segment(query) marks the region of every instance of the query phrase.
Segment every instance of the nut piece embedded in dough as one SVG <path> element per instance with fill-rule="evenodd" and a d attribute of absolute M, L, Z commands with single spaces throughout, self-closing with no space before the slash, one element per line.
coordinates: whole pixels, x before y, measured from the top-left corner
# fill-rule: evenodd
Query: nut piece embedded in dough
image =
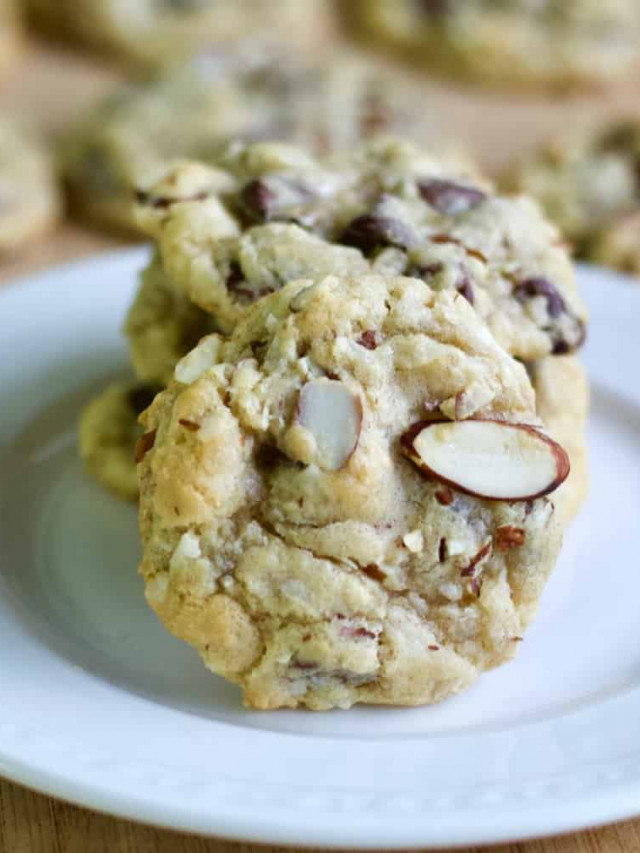
<path fill-rule="evenodd" d="M 346 464 L 357 446 L 362 424 L 362 404 L 359 396 L 355 395 L 340 380 L 318 379 L 307 383 L 300 391 L 297 412 L 297 424 L 310 432 L 314 439 L 316 448 L 314 462 L 320 467 L 326 470 L 338 470 Z"/>
<path fill-rule="evenodd" d="M 467 494 L 494 500 L 515 501 L 533 499 L 550 493 L 560 486 L 568 476 L 570 468 L 569 457 L 561 446 L 534 427 L 524 424 L 515 424 L 489 420 L 467 420 L 460 422 L 423 422 L 415 425 L 404 434 L 401 440 L 403 452 L 425 473 Z"/>

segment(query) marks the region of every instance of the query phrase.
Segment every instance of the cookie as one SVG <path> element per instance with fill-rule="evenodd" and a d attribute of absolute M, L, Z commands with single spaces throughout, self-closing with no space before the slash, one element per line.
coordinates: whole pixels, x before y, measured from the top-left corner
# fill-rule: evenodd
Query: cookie
<path fill-rule="evenodd" d="M 578 257 L 617 268 L 626 272 L 640 274 L 640 188 L 638 180 L 640 165 L 640 118 L 611 123 L 585 135 L 549 143 L 528 159 L 508 170 L 501 180 L 505 190 L 527 193 L 535 197 L 548 215 L 559 227 L 574 247 Z"/>
<path fill-rule="evenodd" d="M 557 231 L 541 215 L 535 203 L 526 198 L 505 199 L 454 164 L 438 160 L 407 143 L 387 138 L 366 144 L 350 154 L 318 159 L 292 146 L 264 143 L 235 147 L 221 168 L 212 169 L 198 163 L 177 164 L 159 183 L 139 188 L 138 222 L 156 240 L 165 272 L 190 300 L 214 317 L 222 333 L 231 331 L 251 302 L 297 277 L 336 274 L 356 277 L 370 272 L 421 277 L 434 289 L 458 292 L 471 303 L 507 352 L 527 362 L 578 350 L 585 336 L 585 313 L 576 289 L 572 266 Z"/>
<path fill-rule="evenodd" d="M 40 144 L 8 121 L 0 121 L 0 255 L 10 254 L 19 250 L 54 226 L 60 216 L 60 200 L 50 156 Z"/>
<path fill-rule="evenodd" d="M 14 0 L 0 0 L 0 74 L 12 68 L 22 49 L 22 33 L 16 4 Z"/>
<path fill-rule="evenodd" d="M 79 426 L 79 450 L 87 472 L 105 488 L 124 500 L 136 500 L 138 496 L 138 485 L 135 460 L 135 447 L 143 432 L 138 423 L 138 417 L 151 403 L 160 388 L 152 385 L 135 382 L 118 382 L 110 385 L 87 405 L 81 416 Z"/>
<path fill-rule="evenodd" d="M 428 139 L 435 143 L 441 134 L 424 105 L 422 92 L 388 77 L 382 78 L 369 64 L 348 54 L 340 55 L 327 67 L 283 54 L 284 48 L 257 42 L 245 42 L 226 49 L 210 49 L 146 85 L 127 85 L 107 98 L 65 136 L 60 151 L 61 167 L 74 209 L 81 216 L 98 223 L 130 231 L 135 230 L 132 205 L 134 187 L 150 183 L 173 159 L 194 158 L 215 164 L 232 140 L 276 139 L 293 142 L 317 152 L 348 150 L 365 138 L 400 127 L 423 143 Z"/>
<path fill-rule="evenodd" d="M 194 304 L 179 288 L 174 287 L 156 256 L 141 275 L 140 287 L 129 310 L 125 324 L 125 333 L 128 340 L 132 365 L 137 376 L 141 381 L 166 385 L 172 377 L 176 363 L 194 347 L 201 338 L 215 330 L 215 323 L 213 317 Z"/>
<path fill-rule="evenodd" d="M 176 368 L 176 378 L 141 417 L 147 432 L 139 445 L 144 576 L 147 600 L 171 632 L 196 648 L 208 668 L 241 686 L 248 707 L 346 708 L 357 702 L 414 705 L 438 701 L 470 685 L 480 673 L 513 657 L 560 548 L 561 531 L 551 493 L 568 473 L 567 454 L 544 434 L 536 415 L 534 393 L 524 367 L 503 351 L 465 298 L 453 290 L 436 291 L 422 280 L 367 274 L 294 281 L 250 307 L 228 340 L 216 335 L 204 339 Z"/>
<path fill-rule="evenodd" d="M 379 45 L 394 48 L 416 63 L 453 77 L 507 86 L 548 86 L 561 88 L 607 84 L 627 78 L 638 66 L 638 47 L 640 43 L 640 8 L 634 0 L 511 0 L 507 3 L 493 0 L 348 0 L 345 4 L 353 29 Z"/>
<path fill-rule="evenodd" d="M 566 524 L 575 518 L 587 498 L 589 489 L 588 452 L 585 433 L 589 406 L 589 389 L 586 373 L 575 356 L 548 357 L 528 367 L 531 380 L 536 396 L 536 411 L 550 435 L 562 445 L 568 453 L 571 461 L 571 472 L 565 483 L 559 488 L 554 497 L 562 521 Z"/>
<path fill-rule="evenodd" d="M 249 34 L 267 33 L 271 37 L 295 35 L 298 49 L 327 33 L 331 23 L 331 5 L 325 0 L 240 0 L 133 0 L 113 0 L 28 0 L 33 18 L 40 28 L 64 36 L 89 48 L 106 53 L 130 66 L 146 69 L 161 68 L 191 56 L 201 47 L 224 42 Z"/>

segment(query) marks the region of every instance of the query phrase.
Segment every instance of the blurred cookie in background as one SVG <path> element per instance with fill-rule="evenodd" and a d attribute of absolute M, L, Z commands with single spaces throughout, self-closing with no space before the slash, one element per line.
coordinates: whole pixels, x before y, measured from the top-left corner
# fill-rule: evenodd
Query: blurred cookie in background
<path fill-rule="evenodd" d="M 529 158 L 514 166 L 503 175 L 501 182 L 505 190 L 530 194 L 537 199 L 549 217 L 556 223 L 573 246 L 579 258 L 611 266 L 622 271 L 640 275 L 640 117 L 633 119 L 619 120 L 581 136 L 549 143 Z"/>
<path fill-rule="evenodd" d="M 15 0 L 0 0 L 0 74 L 11 68 L 21 51 L 22 41 L 22 29 Z"/>
<path fill-rule="evenodd" d="M 507 86 L 546 86 L 565 88 L 606 84 L 625 78 L 638 64 L 640 53 L 640 4 L 635 0 L 343 0 L 344 12 L 353 29 L 376 44 L 400 50 L 405 57 L 448 76 Z"/>
<path fill-rule="evenodd" d="M 51 158 L 42 145 L 8 121 L 3 118 L 0 122 L 0 255 L 8 255 L 16 252 L 54 226 L 60 216 L 60 200 Z"/>
<path fill-rule="evenodd" d="M 440 133 L 425 104 L 419 88 L 375 71 L 370 64 L 351 54 L 334 56 L 328 67 L 286 55 L 283 46 L 249 41 L 221 48 L 212 47 L 145 84 L 125 85 L 98 105 L 60 141 L 60 164 L 73 209 L 78 216 L 105 226 L 135 233 L 132 206 L 135 188 L 151 184 L 172 159 L 195 158 L 214 165 L 234 140 L 250 141 L 271 140 L 293 142 L 321 154 L 345 150 L 374 135 L 400 130 L 422 143 L 439 143 Z"/>
<path fill-rule="evenodd" d="M 87 471 L 104 487 L 124 500 L 137 500 L 138 486 L 135 461 L 136 444 L 144 432 L 138 423 L 138 417 L 151 403 L 160 387 L 131 380 L 127 382 L 114 382 L 88 404 L 81 416 L 79 426 L 79 450 Z"/>
<path fill-rule="evenodd" d="M 190 56 L 205 44 L 223 42 L 250 34 L 266 33 L 270 36 L 293 37 L 298 48 L 309 42 L 318 40 L 330 27 L 332 5 L 330 0 L 25 0 L 33 22 L 43 33 L 65 37 L 93 49 L 104 52 L 133 66 L 156 69 Z"/>

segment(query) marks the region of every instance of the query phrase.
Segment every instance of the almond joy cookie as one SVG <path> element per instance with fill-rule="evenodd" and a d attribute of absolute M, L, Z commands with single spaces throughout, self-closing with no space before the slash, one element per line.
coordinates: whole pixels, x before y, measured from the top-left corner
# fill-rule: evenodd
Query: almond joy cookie
<path fill-rule="evenodd" d="M 174 380 L 141 417 L 146 431 L 139 447 L 144 576 L 147 600 L 170 631 L 197 649 L 209 669 L 241 686 L 247 707 L 267 709 L 304 706 L 312 709 L 347 708 L 358 702 L 413 705 L 436 702 L 469 686 L 481 672 L 511 658 L 536 610 L 537 602 L 560 548 L 561 530 L 552 496 L 569 471 L 567 453 L 547 436 L 536 415 L 534 395 L 525 369 L 501 348 L 465 298 L 454 290 L 437 291 L 419 279 L 363 274 L 295 281 L 251 306 L 228 339 L 210 335 L 177 365 Z"/>
<path fill-rule="evenodd" d="M 371 272 L 419 277 L 435 289 L 461 293 L 487 323 L 500 344 L 512 355 L 530 362 L 551 354 L 568 354 L 579 348 L 585 337 L 585 311 L 577 292 L 572 265 L 555 227 L 546 221 L 529 198 L 504 198 L 491 191 L 462 163 L 427 154 L 408 142 L 380 138 L 345 154 L 320 159 L 292 146 L 270 143 L 236 146 L 215 170 L 199 163 L 176 164 L 158 183 L 138 189 L 138 222 L 155 239 L 166 274 L 197 305 L 212 315 L 222 332 L 231 331 L 250 303 L 295 278 L 333 273 L 356 276 Z"/>
<path fill-rule="evenodd" d="M 615 121 L 588 134 L 549 143 L 531 157 L 507 172 L 503 178 L 505 190 L 528 193 L 537 199 L 547 214 L 561 229 L 574 246 L 577 256 L 640 276 L 640 118 Z"/>
<path fill-rule="evenodd" d="M 635 0 L 346 0 L 345 9 L 355 30 L 381 45 L 399 49 L 404 57 L 449 76 L 508 86 L 550 86 L 560 88 L 609 84 L 629 77 L 638 66 L 638 48 L 640 44 L 640 7 Z"/>
<path fill-rule="evenodd" d="M 297 276 L 360 275 L 370 272 L 419 276 L 434 289 L 460 293 L 487 322 L 498 341 L 513 355 L 532 365 L 547 358 L 552 361 L 578 350 L 585 336 L 585 312 L 577 293 L 571 263 L 556 229 L 542 218 L 536 205 L 526 199 L 509 199 L 495 195 L 460 160 L 435 158 L 399 140 L 376 140 L 350 154 L 318 159 L 292 147 L 264 143 L 238 147 L 228 156 L 225 169 L 211 169 L 199 164 L 177 164 L 158 184 L 140 189 L 138 214 L 142 226 L 156 241 L 168 283 L 212 318 L 222 332 L 229 332 L 251 303 Z M 561 422 L 566 426 L 569 411 L 576 436 L 582 434 L 587 403 L 586 385 L 581 368 L 576 362 L 575 373 L 582 379 L 545 398 L 561 405 Z M 155 338 L 150 334 L 143 342 L 146 364 L 168 364 L 166 350 L 154 350 Z M 572 486 L 571 516 L 586 493 L 585 478 Z M 543 374 L 532 370 L 534 388 Z M 547 368 L 543 376 L 557 375 Z M 146 318 L 153 327 L 151 310 Z"/>

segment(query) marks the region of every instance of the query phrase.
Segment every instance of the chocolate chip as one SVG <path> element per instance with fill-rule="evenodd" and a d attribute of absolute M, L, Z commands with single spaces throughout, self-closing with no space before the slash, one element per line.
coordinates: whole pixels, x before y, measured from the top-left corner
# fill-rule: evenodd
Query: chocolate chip
<path fill-rule="evenodd" d="M 226 288 L 233 292 L 245 279 L 242 269 L 237 261 L 233 261 L 230 266 L 226 282 Z"/>
<path fill-rule="evenodd" d="M 517 300 L 523 303 L 536 296 L 544 296 L 547 301 L 547 309 L 550 317 L 556 318 L 562 314 L 565 309 L 565 305 L 564 301 L 553 284 L 548 279 L 541 277 L 531 277 L 520 282 L 514 290 L 514 294 Z"/>
<path fill-rule="evenodd" d="M 255 179 L 245 185 L 240 194 L 240 202 L 244 210 L 250 217 L 256 221 L 268 221 L 270 218 L 275 199 L 275 194 L 263 180 Z"/>
<path fill-rule="evenodd" d="M 201 426 L 200 424 L 191 420 L 187 419 L 179 419 L 179 425 L 191 432 L 196 432 L 200 430 Z"/>
<path fill-rule="evenodd" d="M 233 261 L 230 266 L 226 281 L 226 286 L 229 292 L 238 297 L 253 301 L 261 294 L 246 286 L 246 279 L 241 267 L 237 261 Z"/>
<path fill-rule="evenodd" d="M 531 277 L 518 283 L 513 292 L 515 297 L 522 303 L 533 297 L 540 296 L 546 298 L 548 314 L 551 320 L 556 320 L 563 315 L 565 319 L 561 325 L 552 323 L 545 329 L 551 337 L 552 353 L 556 355 L 564 355 L 575 351 L 584 343 L 586 336 L 586 325 L 570 311 L 555 286 L 544 277 Z"/>
<path fill-rule="evenodd" d="M 354 219 L 346 228 L 339 240 L 340 243 L 361 249 L 366 254 L 376 249 L 391 246 L 402 248 L 407 248 L 416 242 L 411 228 L 396 218 L 371 214 L 365 214 Z"/>
<path fill-rule="evenodd" d="M 584 323 L 580 320 L 576 318 L 574 327 L 575 331 L 575 336 L 573 340 L 569 341 L 557 332 L 552 337 L 552 354 L 557 355 L 563 355 L 573 353 L 582 346 L 586 339 L 586 328 Z"/>
<path fill-rule="evenodd" d="M 309 203 L 316 197 L 315 193 L 300 181 L 286 175 L 275 175 L 251 180 L 241 190 L 239 200 L 241 211 L 254 223 L 263 223 L 275 220 L 285 220 L 293 218 L 289 214 L 296 208 Z"/>
<path fill-rule="evenodd" d="M 137 386 L 131 389 L 127 395 L 128 403 L 130 407 L 136 415 L 140 414 L 151 405 L 155 397 L 162 389 L 159 385 L 146 384 Z"/>
<path fill-rule="evenodd" d="M 466 212 L 481 203 L 486 197 L 485 193 L 476 188 L 441 179 L 432 179 L 418 181 L 418 190 L 423 199 L 441 214 L 449 216 L 454 216 Z"/>
<path fill-rule="evenodd" d="M 374 350 L 378 347 L 382 340 L 381 335 L 376 330 L 367 330 L 360 335 L 357 341 L 358 344 L 369 350 Z"/>

